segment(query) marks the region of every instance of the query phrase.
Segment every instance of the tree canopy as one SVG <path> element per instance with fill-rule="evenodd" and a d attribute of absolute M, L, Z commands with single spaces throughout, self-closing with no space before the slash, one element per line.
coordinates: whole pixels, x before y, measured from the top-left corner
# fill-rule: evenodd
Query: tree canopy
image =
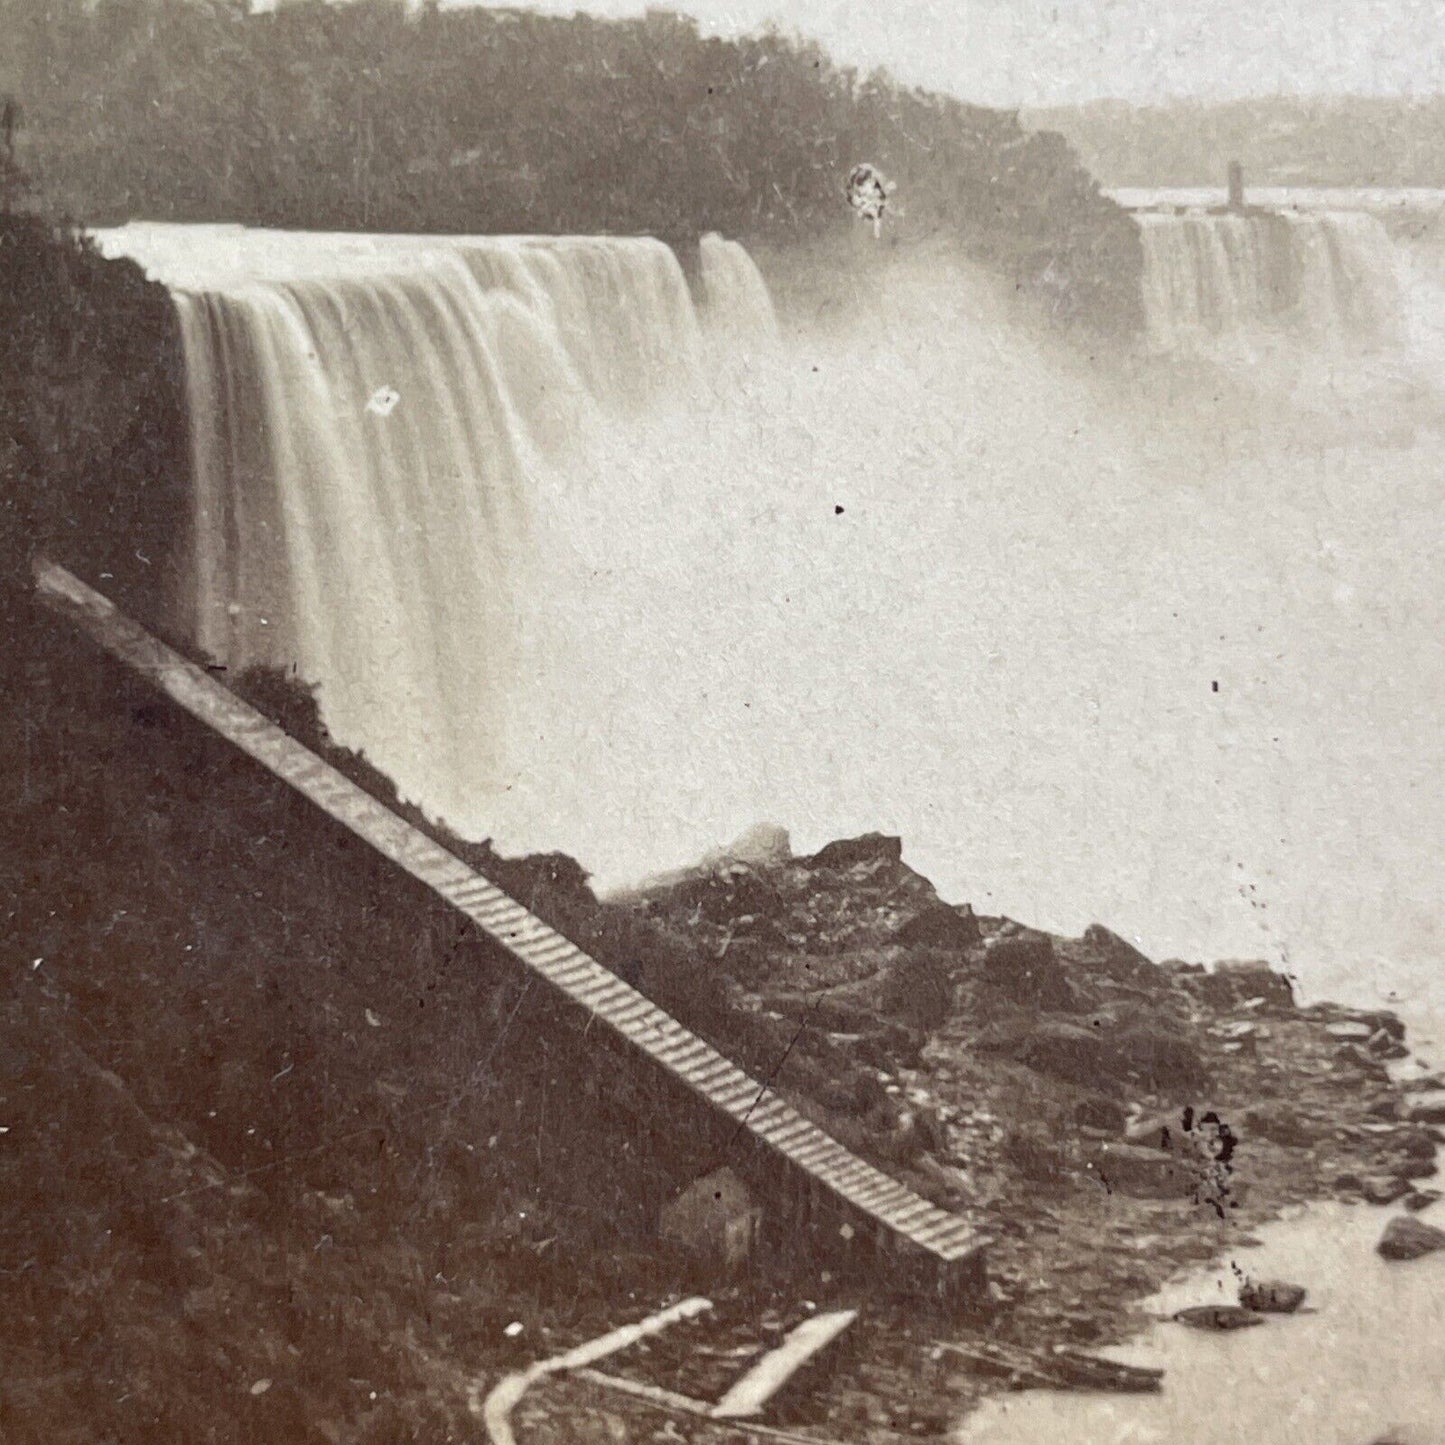
<path fill-rule="evenodd" d="M 255 15 L 245 0 L 0 0 L 0 93 L 15 94 L 28 115 L 24 159 L 54 205 L 82 220 L 220 220 L 289 227 L 460 232 L 644 232 L 679 241 L 713 228 L 742 238 L 798 239 L 852 223 L 842 188 L 852 166 L 867 161 L 895 180 L 910 234 L 944 234 L 969 254 L 1085 309 L 1107 292 L 1117 301 L 1134 286 L 1137 246 L 1132 229 L 1057 135 L 1025 132 L 1016 117 L 836 65 L 817 44 L 773 31 L 735 41 L 702 36 L 693 21 L 662 10 L 621 22 L 490 8 L 409 8 L 400 0 L 295 0 Z"/>

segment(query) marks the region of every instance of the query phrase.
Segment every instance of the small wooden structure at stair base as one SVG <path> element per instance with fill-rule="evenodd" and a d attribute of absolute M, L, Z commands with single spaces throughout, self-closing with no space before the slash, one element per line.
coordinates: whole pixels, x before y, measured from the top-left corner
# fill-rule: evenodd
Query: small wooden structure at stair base
<path fill-rule="evenodd" d="M 38 595 L 45 605 L 86 632 L 108 652 L 468 918 L 508 956 L 607 1028 L 638 1057 L 755 1145 L 774 1196 L 789 1189 L 815 1203 L 826 1196 L 846 1238 L 863 1238 L 887 1261 L 890 1280 L 907 1280 L 949 1299 L 977 1298 L 984 1289 L 984 1239 L 968 1220 L 940 1209 L 853 1154 L 695 1034 L 418 828 L 391 810 L 63 568 L 40 557 L 33 565 Z"/>
<path fill-rule="evenodd" d="M 731 1386 L 711 1412 L 712 1418 L 745 1420 L 761 1415 L 765 1407 L 800 1368 L 839 1337 L 856 1319 L 858 1312 L 851 1309 L 817 1315 L 795 1328 L 780 1345 L 766 1354 Z"/>

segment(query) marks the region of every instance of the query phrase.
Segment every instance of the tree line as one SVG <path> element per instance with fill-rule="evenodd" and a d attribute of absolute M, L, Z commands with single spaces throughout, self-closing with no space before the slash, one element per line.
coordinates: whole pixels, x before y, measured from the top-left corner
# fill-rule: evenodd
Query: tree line
<path fill-rule="evenodd" d="M 1186 100 L 1142 107 L 1115 100 L 1035 112 L 1029 121 L 1063 132 L 1105 184 L 1124 186 L 1222 186 L 1228 160 L 1241 160 L 1247 180 L 1259 185 L 1445 187 L 1445 96 L 1317 96 L 1262 97 L 1222 102 Z"/>
<path fill-rule="evenodd" d="M 403 0 L 296 0 L 253 14 L 246 0 L 0 0 L 0 92 L 18 99 L 27 121 L 19 156 L 53 206 L 90 223 L 148 219 L 235 221 L 283 227 L 459 232 L 645 232 L 680 241 L 712 229 L 744 238 L 805 239 L 851 223 L 842 188 L 851 166 L 867 160 L 896 181 L 910 235 L 941 235 L 1069 310 L 1128 309 L 1137 275 L 1137 242 L 1130 222 L 1105 198 L 1059 135 L 1026 131 L 1013 113 L 976 106 L 834 63 L 817 44 L 774 31 L 734 40 L 703 36 L 692 20 L 661 10 L 624 22 L 489 8 L 408 7 Z"/>

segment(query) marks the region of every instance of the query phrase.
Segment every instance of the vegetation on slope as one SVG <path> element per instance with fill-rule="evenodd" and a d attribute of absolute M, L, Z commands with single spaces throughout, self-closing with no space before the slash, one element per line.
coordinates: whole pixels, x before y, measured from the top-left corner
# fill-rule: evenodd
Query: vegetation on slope
<path fill-rule="evenodd" d="M 753 239 L 806 240 L 853 223 L 842 190 L 850 167 L 867 160 L 894 179 L 909 235 L 942 235 L 1066 312 L 1128 321 L 1137 307 L 1138 242 L 1128 218 L 1104 198 L 1060 137 L 1025 132 L 1013 116 L 835 65 L 819 46 L 773 32 L 735 41 L 702 36 L 693 21 L 659 10 L 622 23 L 485 8 L 408 10 L 399 0 L 288 3 L 262 15 L 220 0 L 0 0 L 0 92 L 17 96 L 28 119 L 25 158 L 60 207 L 89 222 L 133 218 L 244 222 L 286 227 L 456 232 L 644 232 L 686 244 L 708 229 Z"/>

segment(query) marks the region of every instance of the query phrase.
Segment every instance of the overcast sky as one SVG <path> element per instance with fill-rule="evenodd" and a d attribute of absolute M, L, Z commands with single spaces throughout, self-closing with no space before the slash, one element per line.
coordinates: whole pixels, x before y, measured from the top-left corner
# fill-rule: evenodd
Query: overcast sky
<path fill-rule="evenodd" d="M 1141 101 L 1181 95 L 1216 97 L 1292 92 L 1433 93 L 1445 90 L 1445 0 L 673 0 L 663 7 L 691 13 L 712 33 L 737 34 L 773 21 L 821 40 L 838 60 L 867 67 L 885 65 L 900 79 L 995 105 L 1037 105 L 1112 96 Z M 636 0 L 532 0 L 532 8 L 565 15 L 581 8 L 606 16 L 638 15 L 646 6 Z"/>

